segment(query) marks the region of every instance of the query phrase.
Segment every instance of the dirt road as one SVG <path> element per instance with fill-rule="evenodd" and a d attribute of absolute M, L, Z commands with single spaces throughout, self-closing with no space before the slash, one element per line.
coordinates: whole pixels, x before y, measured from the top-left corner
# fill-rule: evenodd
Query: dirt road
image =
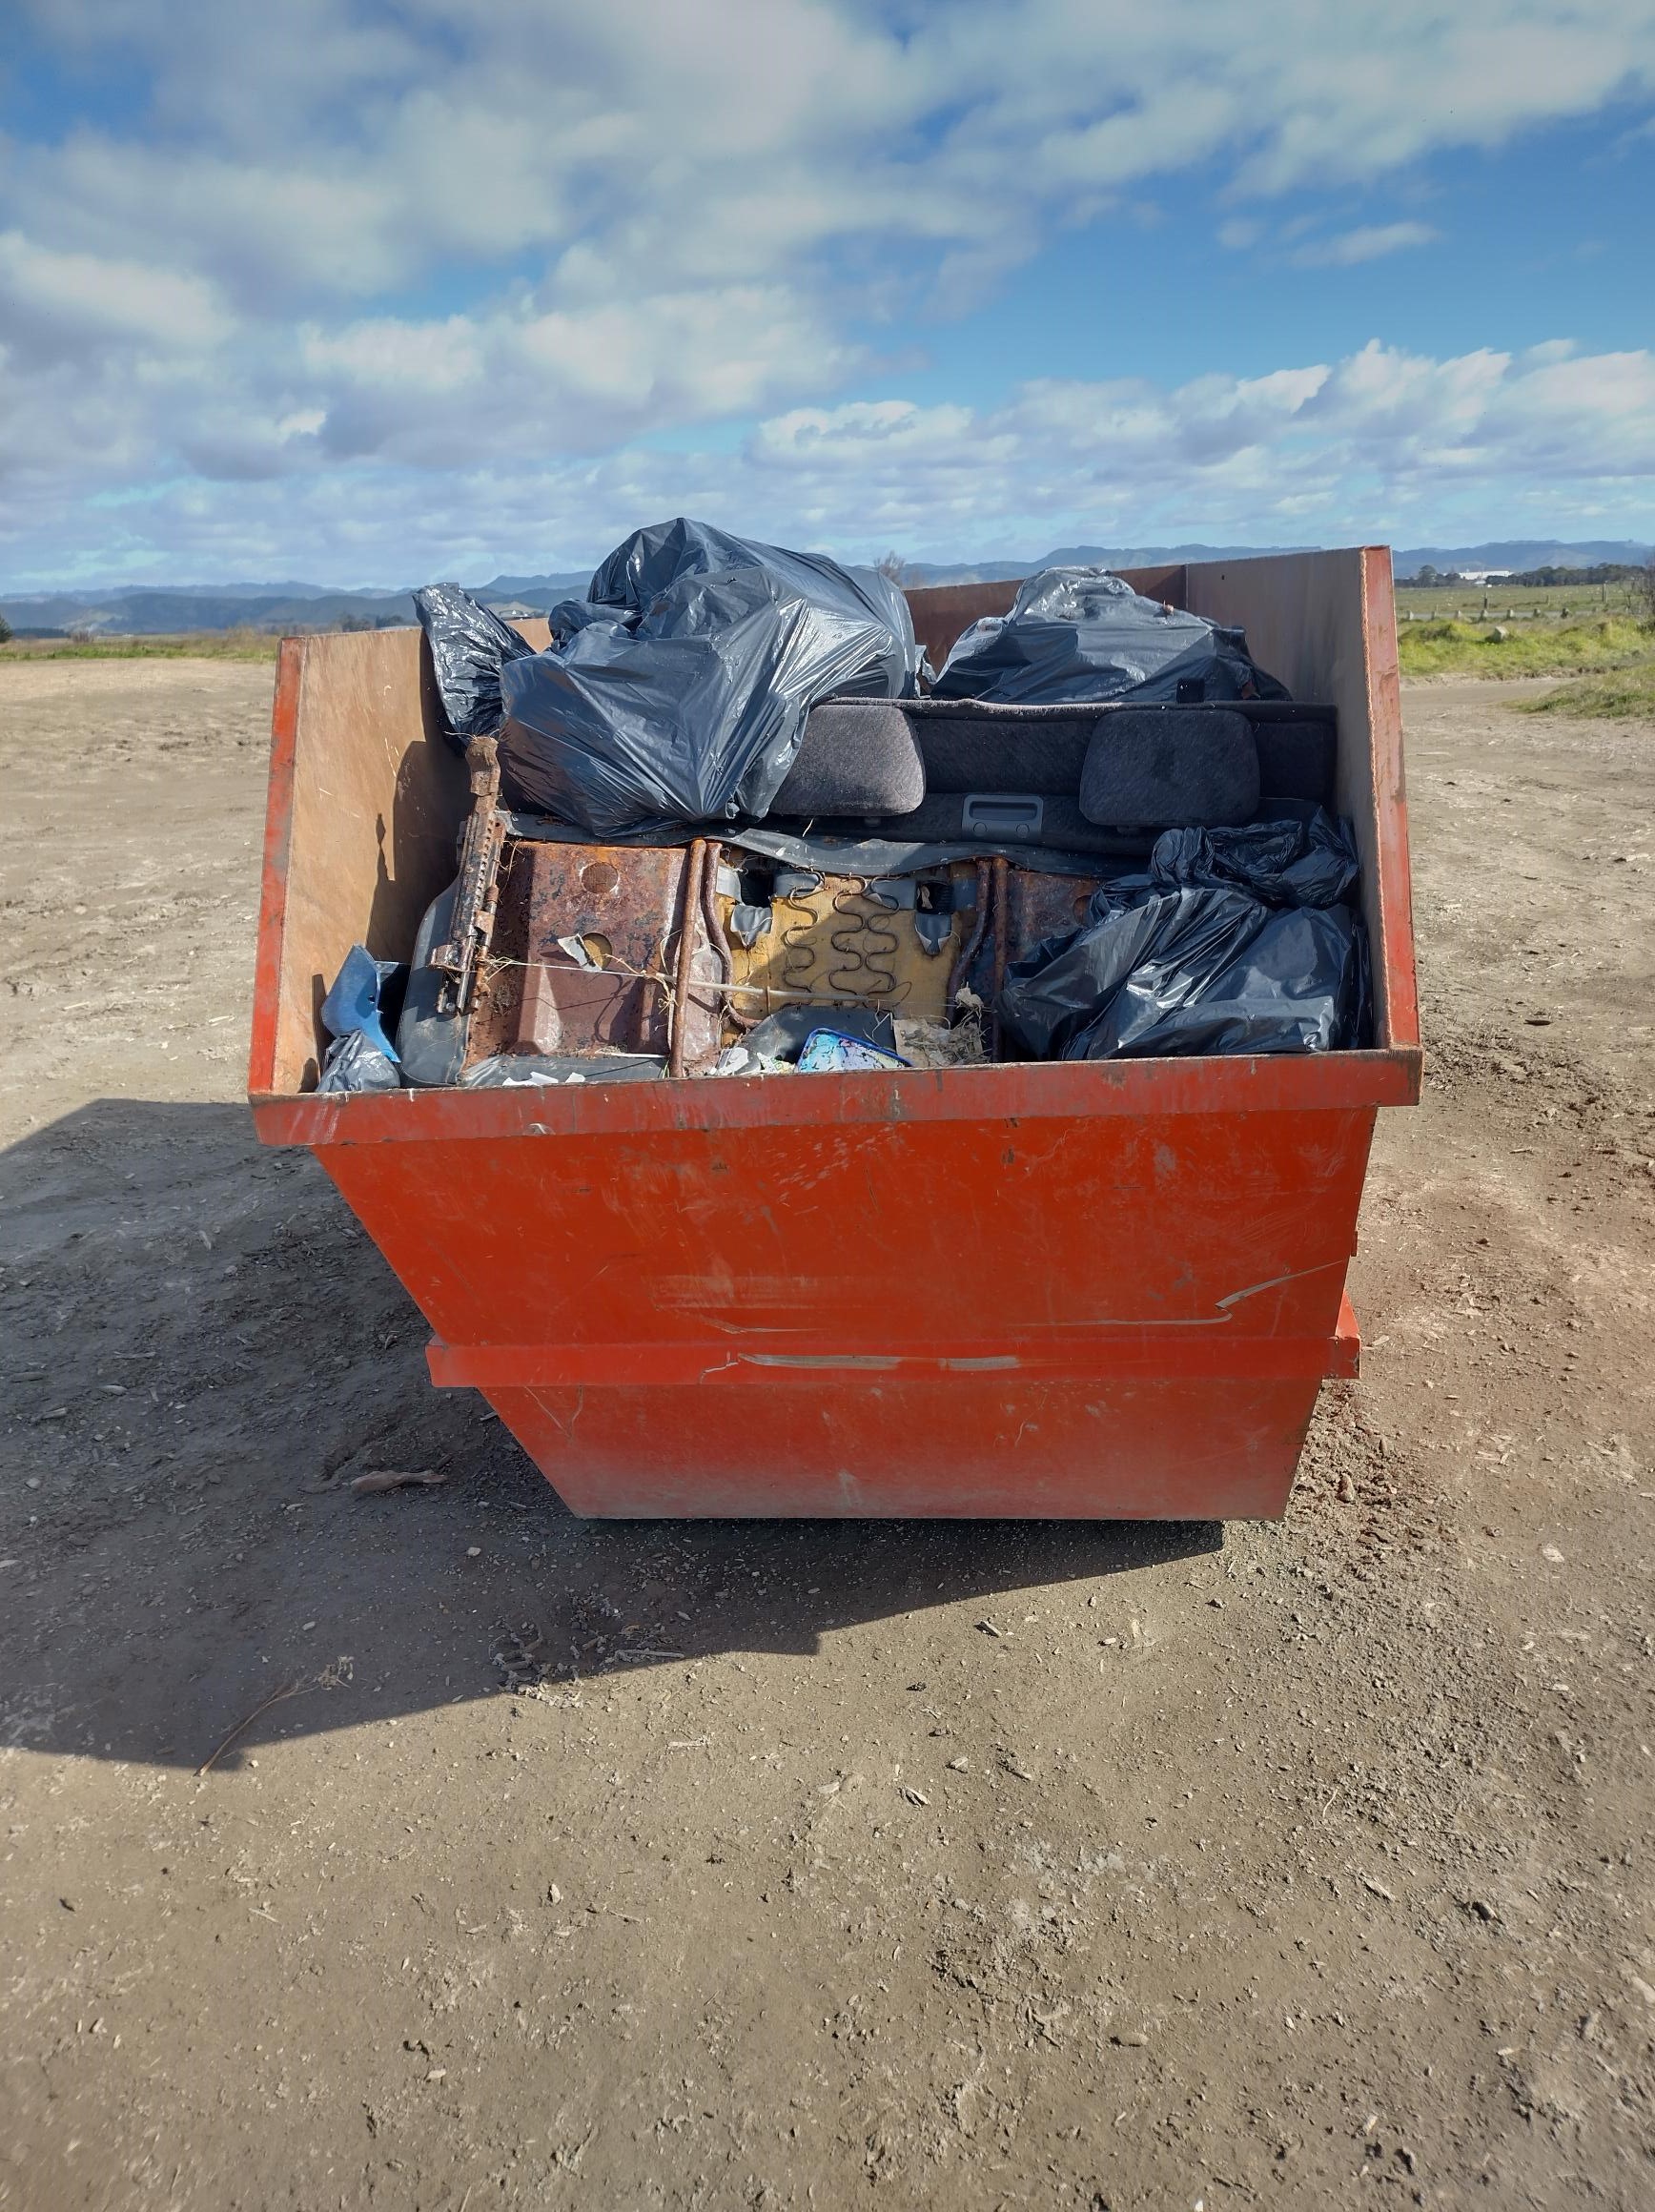
<path fill-rule="evenodd" d="M 1407 700 L 1429 1092 L 1381 1126 L 1351 1287 L 1367 1341 L 1362 1382 L 1327 1390 L 1281 1526 L 597 1526 L 572 1521 L 471 1396 L 429 1390 L 419 1319 L 307 1157 L 259 1152 L 241 1104 L 270 671 L 230 665 L 0 664 L 6 1062 L 0 1160 L 0 2206 L 11 2207 L 962 2206 L 1647 2206 L 1654 2199 L 1655 1419 L 1651 1419 L 1653 729 L 1520 716 L 1493 686 L 1417 688 Z M 443 1468 L 446 1485 L 358 1500 L 344 1484 L 370 1467 Z M 265 1710 L 202 1778 L 206 1755 L 261 1703 Z"/>

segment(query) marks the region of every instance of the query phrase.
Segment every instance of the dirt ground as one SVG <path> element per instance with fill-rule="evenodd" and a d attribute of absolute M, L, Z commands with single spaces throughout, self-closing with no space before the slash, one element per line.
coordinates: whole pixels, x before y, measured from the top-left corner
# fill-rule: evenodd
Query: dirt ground
<path fill-rule="evenodd" d="M 1655 728 L 1522 717 L 1495 686 L 1417 687 L 1406 700 L 1429 1087 L 1423 1107 L 1381 1121 L 1351 1287 L 1367 1341 L 1361 1382 L 1328 1386 L 1281 1526 L 595 1525 L 572 1520 L 474 1397 L 428 1387 L 420 1321 L 308 1157 L 260 1151 L 241 1103 L 271 671 L 252 666 L 0 665 L 5 943 L 0 1375 L 0 2207 L 978 2206 L 1648 2206 L 1655 2199 L 1655 1739 L 1652 938 Z M 445 1487 L 355 1499 L 352 1473 L 443 1465 Z M 203 1778 L 198 1765 L 263 1700 L 264 1711 Z"/>

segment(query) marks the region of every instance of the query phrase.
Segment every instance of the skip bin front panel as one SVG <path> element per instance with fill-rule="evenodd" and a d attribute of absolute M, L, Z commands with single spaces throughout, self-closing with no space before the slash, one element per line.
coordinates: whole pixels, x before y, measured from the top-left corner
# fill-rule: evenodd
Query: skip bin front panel
<path fill-rule="evenodd" d="M 1319 1378 L 1329 1372 L 1374 1113 L 1356 1107 L 1306 1113 L 987 1116 L 852 1123 L 789 1118 L 739 1130 L 645 1129 L 627 1134 L 522 1136 L 483 1144 L 398 1142 L 324 1147 L 322 1161 L 434 1326 L 436 1378 L 483 1388 L 571 1506 L 604 1513 L 908 1511 L 903 1498 L 930 1497 L 925 1511 L 1120 1514 L 1217 1510 L 1279 1511 Z M 801 1108 L 813 1079 L 794 1078 L 769 1093 Z M 864 1503 L 846 1505 L 851 1467 Z M 742 1435 L 769 1441 L 744 1459 Z"/>
<path fill-rule="evenodd" d="M 444 1342 L 451 1345 L 791 1342 L 834 1349 L 892 1343 L 941 1344 L 1096 1327 L 1329 1338 L 1336 1326 L 1372 1122 L 1371 1110 L 1325 1114 L 1022 1122 L 957 1121 L 859 1127 L 792 1123 L 725 1135 L 696 1130 L 569 1139 L 523 1137 L 487 1145 L 330 1146 L 322 1161 Z"/>

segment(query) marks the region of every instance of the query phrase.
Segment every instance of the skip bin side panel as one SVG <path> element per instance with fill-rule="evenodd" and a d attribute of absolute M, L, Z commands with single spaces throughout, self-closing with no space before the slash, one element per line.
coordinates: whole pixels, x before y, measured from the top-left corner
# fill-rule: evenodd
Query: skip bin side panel
<path fill-rule="evenodd" d="M 1389 1048 L 1418 1051 L 1420 1045 L 1411 887 L 1411 870 L 1392 557 L 1387 547 L 1363 549 L 1365 637 L 1368 675 L 1371 783 L 1375 814 L 1377 879 L 1372 902 L 1379 910 L 1379 935 L 1375 937 L 1376 966 L 1383 977 L 1385 1026 L 1380 1034 Z"/>
<path fill-rule="evenodd" d="M 405 957 L 426 904 L 454 874 L 454 836 L 467 799 L 463 765 L 421 711 L 419 632 L 390 631 L 304 639 L 292 788 L 293 837 L 287 875 L 276 1033 L 276 1079 L 290 1089 L 305 1088 L 322 1051 L 319 1004 L 353 941 L 381 957 Z"/>
<path fill-rule="evenodd" d="M 293 848 L 293 790 L 303 645 L 298 638 L 285 638 L 279 645 L 274 701 L 248 1082 L 251 1096 L 277 1089 L 279 1005 L 283 964 L 288 876 Z"/>
<path fill-rule="evenodd" d="M 895 1384 L 864 1379 L 826 1380 L 737 1396 L 692 1389 L 491 1390 L 489 1401 L 573 1512 L 595 1517 L 849 1517 L 1267 1519 L 1283 1512 L 1318 1388 L 1315 1380 L 1254 1382 L 1019 1383 L 981 1377 L 949 1383 Z"/>
<path fill-rule="evenodd" d="M 1362 865 L 1361 900 L 1372 953 L 1377 1039 L 1386 1048 L 1417 1051 L 1420 1043 L 1413 946 L 1400 708 L 1390 556 L 1382 546 L 1195 564 L 1186 571 L 1186 603 L 1192 611 L 1244 627 L 1254 656 L 1301 699 L 1331 702 L 1338 710 L 1336 806 L 1352 822 Z"/>
<path fill-rule="evenodd" d="M 406 958 L 425 907 L 455 876 L 457 835 L 470 800 L 465 765 L 446 738 L 421 632 L 412 628 L 284 640 L 278 665 L 250 1091 L 296 1093 L 312 1087 L 324 1042 L 317 1019 L 320 1001 L 351 945 L 359 941 L 378 956 Z M 531 645 L 546 643 L 544 622 L 520 625 Z"/>

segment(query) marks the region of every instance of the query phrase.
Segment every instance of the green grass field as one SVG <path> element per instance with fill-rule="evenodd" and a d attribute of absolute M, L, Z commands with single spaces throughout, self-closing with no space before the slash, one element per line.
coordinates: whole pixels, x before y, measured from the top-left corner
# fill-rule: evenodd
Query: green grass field
<path fill-rule="evenodd" d="M 203 658 L 253 662 L 275 660 L 279 638 L 246 627 L 227 631 L 149 636 L 96 638 L 85 641 L 70 639 L 14 639 L 0 646 L 0 664 L 12 660 Z"/>
<path fill-rule="evenodd" d="M 1655 661 L 1655 635 L 1624 614 L 1562 624 L 1474 624 L 1450 621 L 1399 624 L 1399 649 L 1401 671 L 1406 676 L 1449 675 L 1498 678 L 1553 675 L 1572 676 L 1626 669 Z"/>
<path fill-rule="evenodd" d="M 1645 719 L 1655 724 L 1655 655 L 1623 669 L 1593 675 L 1561 685 L 1540 699 L 1522 702 L 1522 711 L 1616 719 Z"/>

